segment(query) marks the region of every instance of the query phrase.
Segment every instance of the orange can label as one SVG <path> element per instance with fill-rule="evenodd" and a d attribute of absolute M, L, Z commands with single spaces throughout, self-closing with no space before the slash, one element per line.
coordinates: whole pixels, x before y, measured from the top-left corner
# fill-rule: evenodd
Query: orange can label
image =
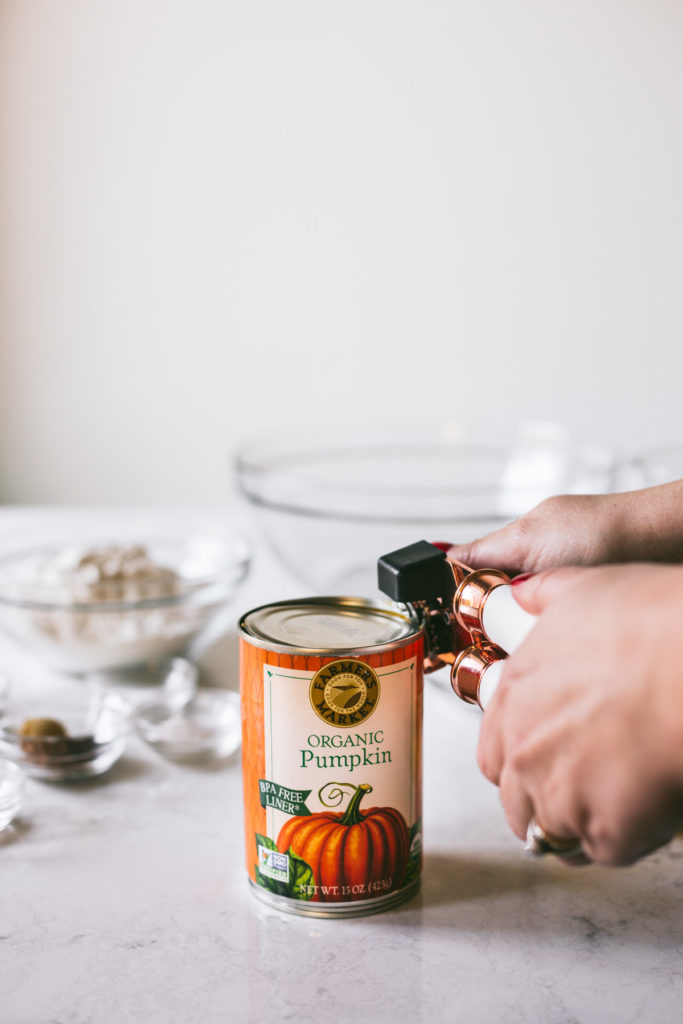
<path fill-rule="evenodd" d="M 295 912 L 323 914 L 368 913 L 406 898 L 418 887 L 421 862 L 422 636 L 374 654 L 317 656 L 276 652 L 254 645 L 244 635 L 240 638 L 244 792 L 247 872 L 262 897 Z"/>

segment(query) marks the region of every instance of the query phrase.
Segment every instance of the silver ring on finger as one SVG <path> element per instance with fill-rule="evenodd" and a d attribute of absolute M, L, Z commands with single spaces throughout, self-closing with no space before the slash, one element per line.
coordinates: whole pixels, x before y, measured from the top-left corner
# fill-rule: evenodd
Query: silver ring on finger
<path fill-rule="evenodd" d="M 524 850 L 530 856 L 536 858 L 551 854 L 569 859 L 583 854 L 580 840 L 574 837 L 566 838 L 557 837 L 548 832 L 532 816 L 527 829 L 526 840 Z"/>

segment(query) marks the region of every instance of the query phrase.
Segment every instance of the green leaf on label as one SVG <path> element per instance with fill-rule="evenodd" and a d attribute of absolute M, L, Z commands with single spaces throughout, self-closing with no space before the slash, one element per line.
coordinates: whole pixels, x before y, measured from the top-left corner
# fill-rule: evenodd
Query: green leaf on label
<path fill-rule="evenodd" d="M 420 874 L 421 866 L 421 857 L 417 857 L 409 860 L 406 868 L 401 887 L 405 887 L 415 880 L 416 877 Z"/>
<path fill-rule="evenodd" d="M 287 883 L 280 880 L 272 878 L 260 871 L 258 864 L 259 856 L 258 850 L 259 846 L 270 850 L 277 851 L 277 845 L 270 837 L 256 833 L 255 840 L 257 856 L 257 863 L 255 866 L 255 873 L 257 884 L 274 894 L 284 896 L 288 895 L 289 887 Z"/>
<path fill-rule="evenodd" d="M 302 900 L 311 900 L 314 890 L 314 881 L 312 869 L 302 858 L 292 852 L 291 847 L 288 853 L 290 860 L 290 888 L 292 898 Z"/>
<path fill-rule="evenodd" d="M 410 884 L 420 873 L 422 862 L 422 821 L 419 817 L 409 829 L 409 855 L 404 876 L 402 883 L 402 887 Z"/>
<path fill-rule="evenodd" d="M 255 876 L 257 884 L 276 895 L 299 900 L 309 900 L 313 897 L 315 882 L 311 867 L 290 849 L 286 852 L 289 859 L 289 882 L 272 878 L 261 871 L 257 862 L 255 866 Z M 258 846 L 277 852 L 277 844 L 267 836 L 255 833 L 255 838 L 258 862 Z"/>
<path fill-rule="evenodd" d="M 257 884 L 276 895 L 283 896 L 289 896 L 289 888 L 288 884 L 282 881 L 270 878 L 259 871 L 258 866 L 256 866 L 255 871 Z"/>
<path fill-rule="evenodd" d="M 257 849 L 259 845 L 265 848 L 272 850 L 277 851 L 277 845 L 272 839 L 267 836 L 256 833 L 255 838 Z"/>

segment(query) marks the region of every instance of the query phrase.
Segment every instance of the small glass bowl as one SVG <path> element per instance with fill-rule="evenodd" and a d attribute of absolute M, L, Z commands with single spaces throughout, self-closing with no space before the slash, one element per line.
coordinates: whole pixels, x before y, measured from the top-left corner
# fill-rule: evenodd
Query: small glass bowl
<path fill-rule="evenodd" d="M 18 766 L 11 761 L 0 759 L 0 831 L 4 830 L 11 822 L 21 808 L 24 783 L 24 774 Z"/>
<path fill-rule="evenodd" d="M 141 737 L 158 752 L 171 759 L 178 760 L 220 760 L 226 758 L 237 750 L 241 741 L 241 725 L 238 694 L 230 691 L 214 689 L 197 691 L 184 703 L 165 698 L 153 700 L 138 707 L 134 715 L 135 726 Z"/>
<path fill-rule="evenodd" d="M 124 752 L 130 727 L 129 705 L 115 694 L 100 689 L 80 697 L 68 696 L 48 696 L 27 700 L 10 700 L 0 719 L 0 753 L 22 767 L 30 777 L 48 781 L 77 781 L 100 775 L 108 771 Z M 28 720 L 49 719 L 61 724 L 67 735 L 22 734 L 22 728 Z"/>

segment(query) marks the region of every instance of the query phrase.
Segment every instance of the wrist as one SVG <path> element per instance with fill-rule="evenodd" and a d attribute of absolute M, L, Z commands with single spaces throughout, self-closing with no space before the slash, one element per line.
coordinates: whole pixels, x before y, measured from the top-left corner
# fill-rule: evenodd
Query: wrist
<path fill-rule="evenodd" d="M 608 495 L 605 499 L 613 530 L 613 561 L 624 561 L 683 562 L 683 480 L 618 495 Z"/>

